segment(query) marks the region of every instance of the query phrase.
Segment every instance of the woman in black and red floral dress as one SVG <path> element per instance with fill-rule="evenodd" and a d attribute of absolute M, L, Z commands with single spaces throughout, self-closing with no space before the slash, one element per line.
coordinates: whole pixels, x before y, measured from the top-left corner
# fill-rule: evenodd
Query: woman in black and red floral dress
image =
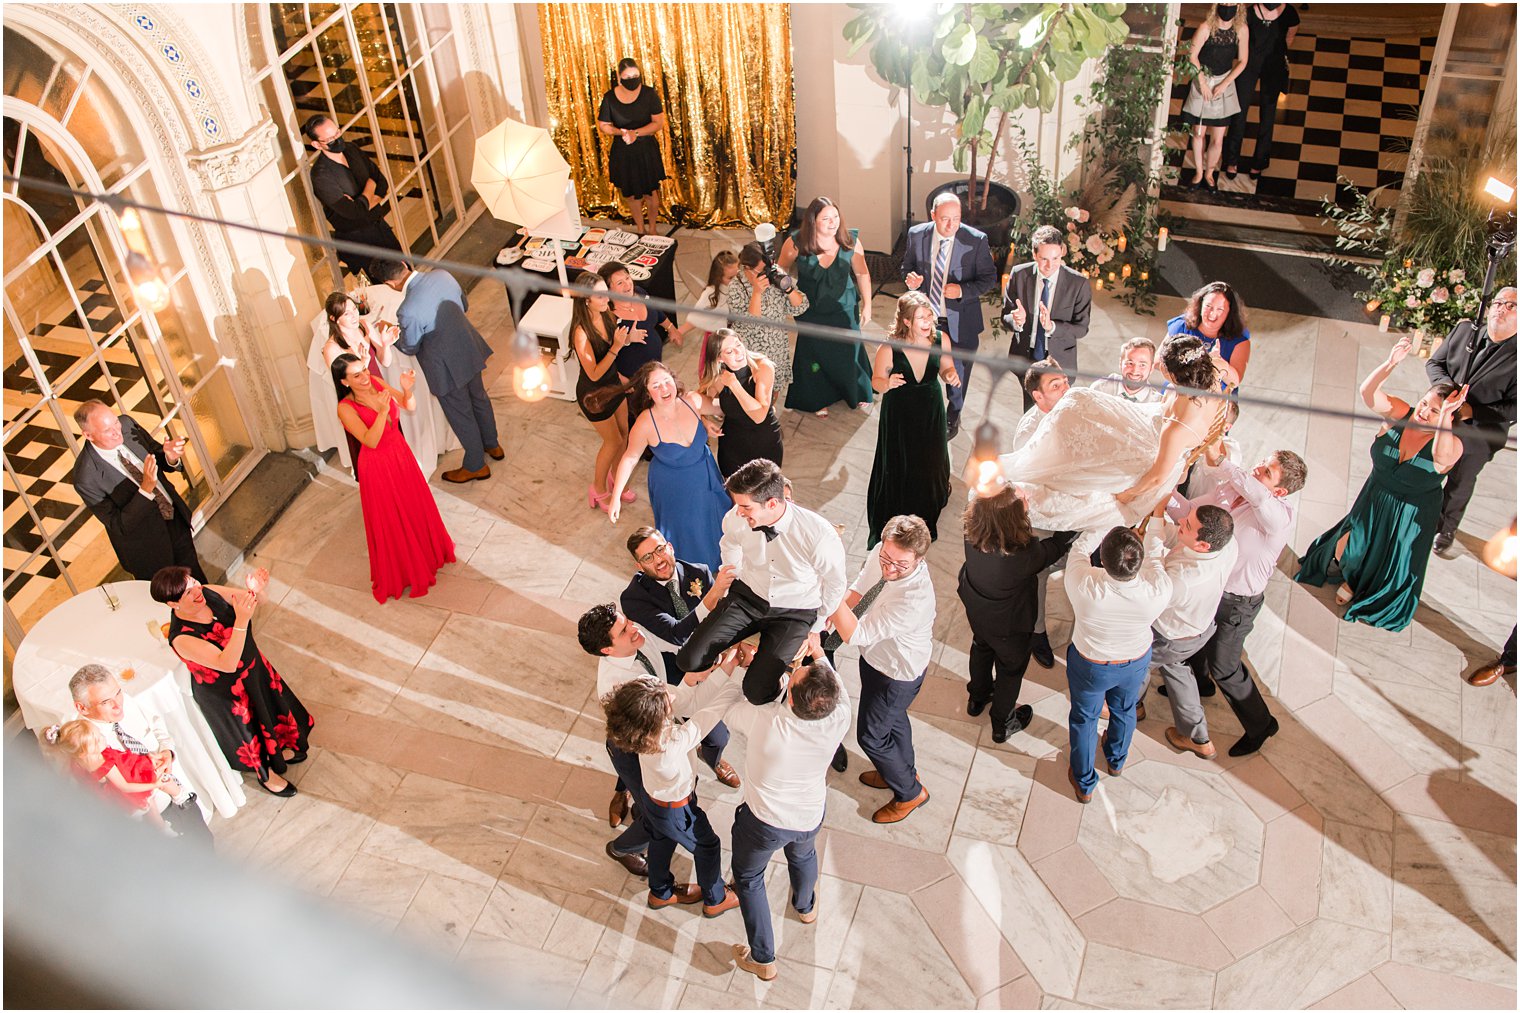
<path fill-rule="evenodd" d="M 288 765 L 306 760 L 308 734 L 315 721 L 256 646 L 248 626 L 260 591 L 268 582 L 268 572 L 261 569 L 250 575 L 249 590 L 199 584 L 185 567 L 173 566 L 160 569 L 152 581 L 151 596 L 174 609 L 168 639 L 173 650 L 186 664 L 192 676 L 192 694 L 232 768 L 252 772 L 263 789 L 282 798 L 294 795 L 297 788 L 282 776 Z"/>

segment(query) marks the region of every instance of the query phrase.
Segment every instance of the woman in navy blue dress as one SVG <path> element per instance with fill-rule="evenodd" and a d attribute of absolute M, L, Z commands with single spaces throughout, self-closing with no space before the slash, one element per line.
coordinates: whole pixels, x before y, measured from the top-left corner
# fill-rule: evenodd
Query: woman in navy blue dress
<path fill-rule="evenodd" d="M 1169 320 L 1167 326 L 1167 336 L 1192 335 L 1202 340 L 1216 359 L 1223 386 L 1227 388 L 1239 387 L 1245 374 L 1251 351 L 1251 334 L 1246 324 L 1244 303 L 1230 285 L 1220 280 L 1206 284 L 1192 294 L 1182 314 Z"/>

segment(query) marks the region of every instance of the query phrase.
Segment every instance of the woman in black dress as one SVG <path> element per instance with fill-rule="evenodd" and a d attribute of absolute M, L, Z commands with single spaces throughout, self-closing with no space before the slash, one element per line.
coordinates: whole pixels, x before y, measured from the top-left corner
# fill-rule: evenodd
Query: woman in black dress
<path fill-rule="evenodd" d="M 588 507 L 605 509 L 611 485 L 611 472 L 626 447 L 629 423 L 622 393 L 612 394 L 621 384 L 615 365 L 618 354 L 626 344 L 643 342 L 643 334 L 625 326 L 619 327 L 611 309 L 605 280 L 590 271 L 578 275 L 574 281 L 578 287 L 596 289 L 601 294 L 576 299 L 572 310 L 571 343 L 579 361 L 580 371 L 576 387 L 576 401 L 582 413 L 593 425 L 602 441 L 595 459 L 592 481 L 588 489 Z M 631 502 L 637 497 L 630 491 L 624 494 L 624 502 Z M 605 390 L 609 393 L 592 397 L 593 392 Z"/>
<path fill-rule="evenodd" d="M 157 571 L 150 585 L 152 598 L 173 608 L 168 639 L 171 648 L 184 661 L 192 676 L 192 695 L 231 767 L 254 774 L 261 788 L 283 798 L 296 795 L 296 787 L 283 777 L 288 765 L 305 761 L 313 718 L 257 648 L 249 626 L 260 592 L 268 582 L 268 572 L 261 569 L 251 574 L 248 589 L 199 584 L 185 567 L 171 566 Z"/>
<path fill-rule="evenodd" d="M 699 386 L 701 395 L 717 403 L 722 415 L 717 457 L 719 470 L 725 479 L 751 460 L 763 458 L 781 466 L 783 450 L 780 425 L 772 405 L 776 366 L 766 357 L 750 351 L 734 329 L 721 328 L 710 333 L 705 340 L 705 358 Z"/>
<path fill-rule="evenodd" d="M 1215 4 L 1208 17 L 1195 33 L 1188 58 L 1197 70 L 1182 110 L 1182 119 L 1191 126 L 1195 174 L 1192 185 L 1215 189 L 1226 133 L 1232 119 L 1242 108 L 1236 94 L 1235 79 L 1245 70 L 1248 55 L 1249 33 L 1238 4 Z M 1207 154 L 1204 146 L 1207 133 Z"/>
<path fill-rule="evenodd" d="M 885 521 L 899 514 L 915 514 L 926 522 L 932 538 L 937 538 L 937 518 L 949 499 L 950 464 L 947 440 L 946 404 L 943 383 L 958 385 L 948 334 L 935 332 L 936 317 L 926 294 L 911 291 L 899 299 L 891 338 L 920 347 L 907 352 L 887 346 L 878 347 L 873 363 L 872 388 L 882 396 L 876 450 L 868 488 L 867 513 L 870 530 L 868 548 L 876 546 Z"/>
<path fill-rule="evenodd" d="M 1253 158 L 1246 161 L 1250 177 L 1257 180 L 1270 163 L 1278 99 L 1289 88 L 1290 76 L 1288 52 L 1298 31 L 1300 17 L 1292 5 L 1284 3 L 1254 3 L 1246 8 L 1246 21 L 1249 37 L 1248 63 L 1235 83 L 1241 111 L 1232 120 L 1225 143 L 1226 176 L 1233 179 L 1237 173 L 1249 110 L 1254 101 L 1258 108 L 1258 123 Z"/>
<path fill-rule="evenodd" d="M 613 87 L 604 94 L 598 113 L 598 130 L 613 138 L 609 159 L 609 178 L 629 204 L 636 232 L 653 234 L 656 230 L 660 206 L 660 184 L 666 177 L 659 145 L 654 135 L 664 129 L 666 120 L 661 101 L 653 89 L 644 85 L 639 67 L 633 59 L 624 58 L 612 74 Z"/>

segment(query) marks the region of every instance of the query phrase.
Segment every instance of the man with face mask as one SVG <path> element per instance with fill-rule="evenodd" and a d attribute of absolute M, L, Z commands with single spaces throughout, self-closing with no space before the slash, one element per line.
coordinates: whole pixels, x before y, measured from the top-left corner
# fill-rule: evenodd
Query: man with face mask
<path fill-rule="evenodd" d="M 384 218 L 390 210 L 385 200 L 390 185 L 361 150 L 345 143 L 335 121 L 324 113 L 308 118 L 302 128 L 303 135 L 317 153 L 311 163 L 311 182 L 314 193 L 324 210 L 333 239 L 398 250 L 402 249 L 400 242 Z M 340 253 L 341 258 L 353 270 L 370 274 L 370 257 L 353 253 Z"/>

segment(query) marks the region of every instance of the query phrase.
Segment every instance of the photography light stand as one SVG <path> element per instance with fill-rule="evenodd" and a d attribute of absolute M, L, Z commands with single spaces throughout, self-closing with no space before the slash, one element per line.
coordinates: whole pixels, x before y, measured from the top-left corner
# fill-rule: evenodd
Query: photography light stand
<path fill-rule="evenodd" d="M 905 250 L 908 235 L 914 224 L 913 186 L 912 182 L 914 171 L 912 150 L 912 85 L 910 80 L 906 87 L 905 143 L 903 147 L 905 154 L 905 189 L 906 213 L 902 231 L 902 245 Z"/>
<path fill-rule="evenodd" d="M 1494 210 L 1489 213 L 1486 224 L 1487 240 L 1487 268 L 1479 305 L 1476 312 L 1469 342 L 1469 353 L 1475 352 L 1479 330 L 1486 326 L 1486 315 L 1493 295 L 1499 263 L 1516 248 L 1516 210 L 1512 207 L 1507 210 Z"/>

